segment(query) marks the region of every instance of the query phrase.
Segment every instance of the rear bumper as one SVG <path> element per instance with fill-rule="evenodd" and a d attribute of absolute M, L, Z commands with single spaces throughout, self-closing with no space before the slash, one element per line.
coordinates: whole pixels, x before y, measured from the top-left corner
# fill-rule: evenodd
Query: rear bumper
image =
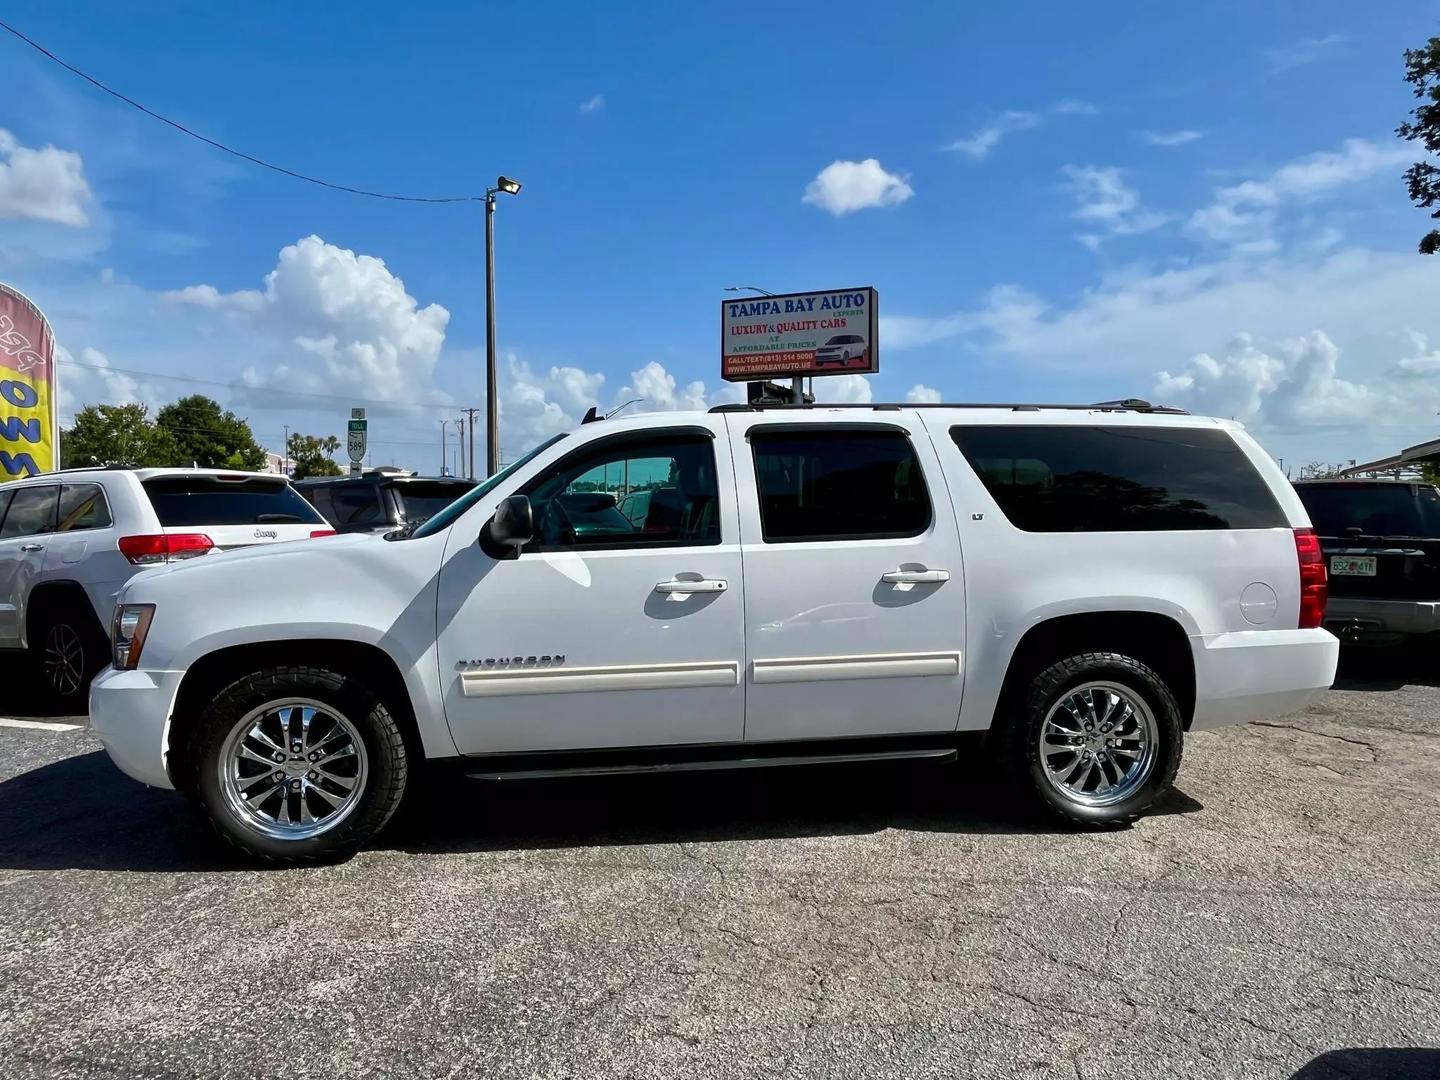
<path fill-rule="evenodd" d="M 1339 640 L 1324 629 L 1239 632 L 1192 638 L 1197 695 L 1192 731 L 1278 716 L 1298 711 L 1322 695 L 1334 682 L 1339 652 Z"/>
<path fill-rule="evenodd" d="M 92 681 L 89 699 L 90 727 L 100 740 L 111 759 L 124 773 L 150 786 L 169 789 L 174 787 L 167 768 L 169 720 L 183 671 L 119 671 L 108 667 Z"/>
<path fill-rule="evenodd" d="M 1440 630 L 1440 602 L 1332 597 L 1326 606 L 1325 626 L 1344 640 L 1374 640 L 1380 644 L 1379 636 L 1396 640 L 1406 636 L 1429 634 Z"/>

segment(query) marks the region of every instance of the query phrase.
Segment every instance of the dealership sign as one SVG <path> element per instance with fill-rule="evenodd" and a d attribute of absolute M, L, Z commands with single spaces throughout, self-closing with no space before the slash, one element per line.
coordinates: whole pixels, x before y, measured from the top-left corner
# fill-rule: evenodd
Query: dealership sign
<path fill-rule="evenodd" d="M 0 283 L 0 482 L 52 471 L 57 467 L 57 433 L 54 337 L 50 325 L 38 308 L 18 292 Z"/>
<path fill-rule="evenodd" d="M 868 288 L 778 295 L 722 302 L 722 378 L 731 381 L 752 381 L 777 376 L 807 376 L 872 373 L 878 370 L 878 307 L 876 290 Z"/>

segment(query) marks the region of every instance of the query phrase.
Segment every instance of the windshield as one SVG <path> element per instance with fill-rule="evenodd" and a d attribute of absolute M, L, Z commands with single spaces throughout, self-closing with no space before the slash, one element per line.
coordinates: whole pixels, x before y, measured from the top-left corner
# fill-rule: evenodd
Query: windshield
<path fill-rule="evenodd" d="M 430 518 L 422 525 L 408 535 L 412 538 L 418 538 L 432 535 L 446 528 L 503 480 L 565 437 L 567 433 L 561 433 L 542 443 L 493 476 L 480 483 L 466 494 Z"/>
<path fill-rule="evenodd" d="M 1297 490 L 1317 533 L 1323 536 L 1342 537 L 1354 530 L 1360 535 L 1373 536 L 1440 537 L 1440 494 L 1432 487 L 1422 484 L 1325 484 L 1299 485 Z"/>
<path fill-rule="evenodd" d="M 418 524 L 434 516 L 472 488 L 473 484 L 468 481 L 420 481 L 408 480 L 394 485 L 392 489 L 400 504 L 403 516 L 407 522 Z"/>

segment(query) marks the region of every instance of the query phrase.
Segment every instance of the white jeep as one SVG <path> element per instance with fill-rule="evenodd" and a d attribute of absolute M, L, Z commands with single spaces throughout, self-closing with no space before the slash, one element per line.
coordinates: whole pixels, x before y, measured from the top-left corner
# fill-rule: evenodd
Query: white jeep
<path fill-rule="evenodd" d="M 123 589 L 113 622 L 113 664 L 92 685 L 90 721 L 118 766 L 142 782 L 191 794 L 224 837 L 252 855 L 297 862 L 351 851 L 392 817 L 421 759 L 453 759 L 466 774 L 489 777 L 954 756 L 962 733 L 982 731 L 1028 797 L 1076 824 L 1130 822 L 1171 785 L 1185 732 L 1299 710 L 1332 684 L 1339 642 L 1322 627 L 1326 570 L 1300 500 L 1275 464 L 1236 424 L 1128 402 L 1094 406 L 721 407 L 708 413 L 652 415 L 594 423 L 548 441 L 411 532 L 351 536 L 192 561 L 140 574 Z M 648 491 L 644 515 L 597 511 Z"/>

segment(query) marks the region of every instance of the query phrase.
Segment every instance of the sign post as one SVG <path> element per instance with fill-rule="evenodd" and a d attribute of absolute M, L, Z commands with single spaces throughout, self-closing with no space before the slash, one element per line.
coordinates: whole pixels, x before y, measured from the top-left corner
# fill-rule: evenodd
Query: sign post
<path fill-rule="evenodd" d="M 59 467 L 57 396 L 53 331 L 42 313 L 29 299 L 10 287 L 0 284 L 0 482 L 51 471 Z"/>
<path fill-rule="evenodd" d="M 878 369 L 878 295 L 872 287 L 779 295 L 722 301 L 721 322 L 722 341 L 721 378 L 730 381 L 751 381 L 771 378 L 875 373 Z"/>
<path fill-rule="evenodd" d="M 347 432 L 347 452 L 351 463 L 350 474 L 357 477 L 361 472 L 361 465 L 364 459 L 368 442 L 368 424 L 364 407 L 352 407 Z"/>

